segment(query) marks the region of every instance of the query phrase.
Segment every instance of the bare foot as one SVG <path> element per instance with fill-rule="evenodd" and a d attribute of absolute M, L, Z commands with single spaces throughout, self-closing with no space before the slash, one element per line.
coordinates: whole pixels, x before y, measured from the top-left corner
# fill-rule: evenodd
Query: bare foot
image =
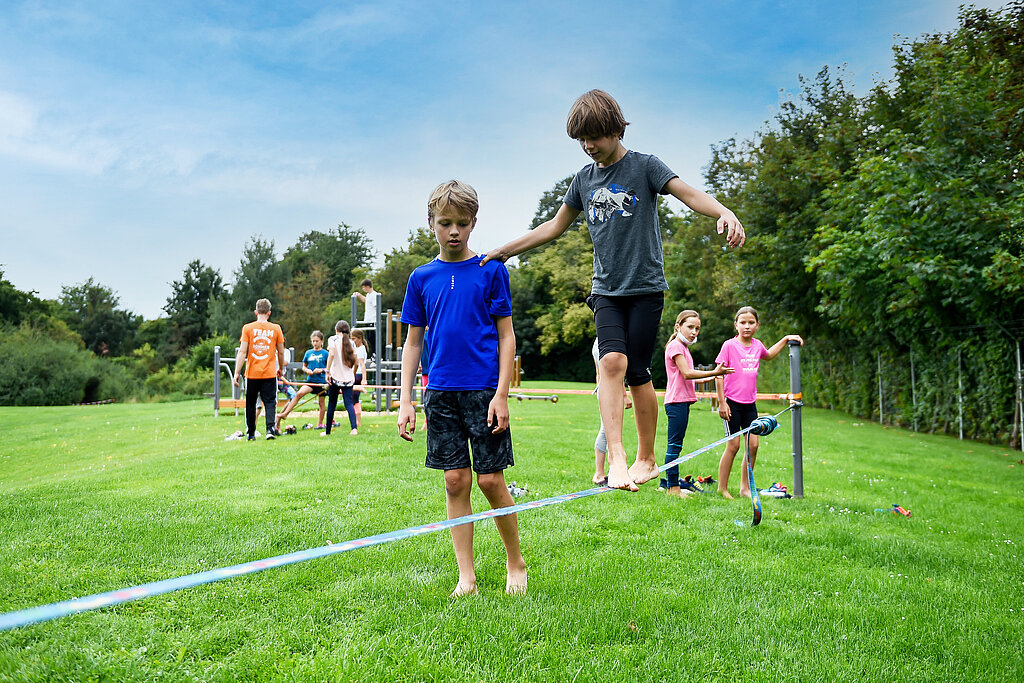
<path fill-rule="evenodd" d="M 728 490 L 723 488 L 719 488 L 718 493 L 724 498 L 729 500 L 733 500 L 734 498 L 728 491 Z"/>
<path fill-rule="evenodd" d="M 749 498 L 747 499 L 751 498 L 751 493 L 749 489 L 745 490 L 741 489 L 739 493 L 742 497 Z"/>
<path fill-rule="evenodd" d="M 683 490 L 679 487 L 669 487 L 666 491 L 666 495 L 687 499 L 690 495 L 688 491 Z"/>
<path fill-rule="evenodd" d="M 596 473 L 592 478 L 592 483 L 598 486 L 602 486 L 607 485 L 608 477 L 602 473 L 598 474 Z"/>
<path fill-rule="evenodd" d="M 528 579 L 525 566 L 519 570 L 508 570 L 506 585 L 506 594 L 511 595 L 525 595 L 527 592 L 527 587 Z"/>
<path fill-rule="evenodd" d="M 471 595 L 476 595 L 478 592 L 477 584 L 475 582 L 466 584 L 463 584 L 461 581 L 452 592 L 449 597 L 452 598 L 459 598 Z"/>
<path fill-rule="evenodd" d="M 637 484 L 642 484 L 658 476 L 659 472 L 656 464 L 654 460 L 643 460 L 638 458 L 628 470 L 630 479 Z"/>
<path fill-rule="evenodd" d="M 639 491 L 638 487 L 631 478 L 624 462 L 612 464 L 609 470 L 609 474 L 608 481 L 606 485 L 612 488 L 634 491 Z"/>

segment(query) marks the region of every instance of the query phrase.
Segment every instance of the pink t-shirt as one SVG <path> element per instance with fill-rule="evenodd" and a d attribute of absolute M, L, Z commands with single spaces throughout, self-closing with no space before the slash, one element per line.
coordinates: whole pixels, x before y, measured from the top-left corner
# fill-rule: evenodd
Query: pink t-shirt
<path fill-rule="evenodd" d="M 675 362 L 675 357 L 682 354 L 685 366 L 691 369 L 694 367 L 692 357 L 686 345 L 681 342 L 678 337 L 674 337 L 666 347 L 664 356 L 667 379 L 667 386 L 664 398 L 664 403 L 692 403 L 696 402 L 695 384 L 693 380 L 687 380 L 679 369 Z"/>
<path fill-rule="evenodd" d="M 734 369 L 733 373 L 724 376 L 724 391 L 725 397 L 739 403 L 751 404 L 756 402 L 757 384 L 757 377 L 760 359 L 767 355 L 767 349 L 760 340 L 754 338 L 749 347 L 743 345 L 737 336 L 723 343 L 722 347 L 716 359 L 716 363 L 724 363 L 726 367 L 730 367 Z"/>

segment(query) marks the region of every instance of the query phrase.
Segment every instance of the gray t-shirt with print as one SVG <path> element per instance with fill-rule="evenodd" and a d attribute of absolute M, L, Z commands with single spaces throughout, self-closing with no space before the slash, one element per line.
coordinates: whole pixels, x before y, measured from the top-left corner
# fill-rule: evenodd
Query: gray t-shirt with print
<path fill-rule="evenodd" d="M 626 296 L 666 291 L 668 287 L 664 274 L 662 242 L 658 222 L 656 197 L 675 174 L 656 156 L 627 151 L 623 158 L 611 166 L 600 168 L 593 162 L 576 174 L 563 200 L 567 206 L 586 213 L 587 223 L 594 246 L 593 294 Z"/>

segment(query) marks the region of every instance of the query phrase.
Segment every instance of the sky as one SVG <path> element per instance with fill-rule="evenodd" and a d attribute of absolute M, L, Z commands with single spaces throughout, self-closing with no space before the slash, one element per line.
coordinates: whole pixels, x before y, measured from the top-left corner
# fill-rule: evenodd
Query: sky
<path fill-rule="evenodd" d="M 711 147 L 729 138 L 750 139 L 799 88 L 798 77 L 841 65 L 858 95 L 890 77 L 894 41 L 956 28 L 957 0 L 780 1 L 549 2 L 411 1 L 332 2 L 191 0 L 63 2 L 0 0 L 0 271 L 19 289 L 50 299 L 90 278 L 115 292 L 123 308 L 150 319 L 161 316 L 172 286 L 193 259 L 216 269 L 230 283 L 245 246 L 254 235 L 274 242 L 279 255 L 311 230 L 329 231 L 341 223 L 367 231 L 377 252 L 376 268 L 388 251 L 405 246 L 410 232 L 426 224 L 426 198 L 438 183 L 454 177 L 474 185 L 482 204 L 470 246 L 483 253 L 528 230 L 541 194 L 589 161 L 564 129 L 571 103 L 586 89 L 602 88 L 616 97 L 630 123 L 624 142 L 628 148 L 657 155 L 689 184 L 703 188 L 702 168 L 710 161 Z"/>

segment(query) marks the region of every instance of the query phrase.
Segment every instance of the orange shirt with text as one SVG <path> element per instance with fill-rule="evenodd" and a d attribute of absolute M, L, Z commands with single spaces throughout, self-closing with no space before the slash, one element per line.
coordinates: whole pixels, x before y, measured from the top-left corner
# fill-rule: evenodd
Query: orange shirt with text
<path fill-rule="evenodd" d="M 277 345 L 286 343 L 281 327 L 276 323 L 256 321 L 243 326 L 240 341 L 247 344 L 247 362 L 245 372 L 246 378 L 259 379 L 272 378 L 277 376 Z"/>

